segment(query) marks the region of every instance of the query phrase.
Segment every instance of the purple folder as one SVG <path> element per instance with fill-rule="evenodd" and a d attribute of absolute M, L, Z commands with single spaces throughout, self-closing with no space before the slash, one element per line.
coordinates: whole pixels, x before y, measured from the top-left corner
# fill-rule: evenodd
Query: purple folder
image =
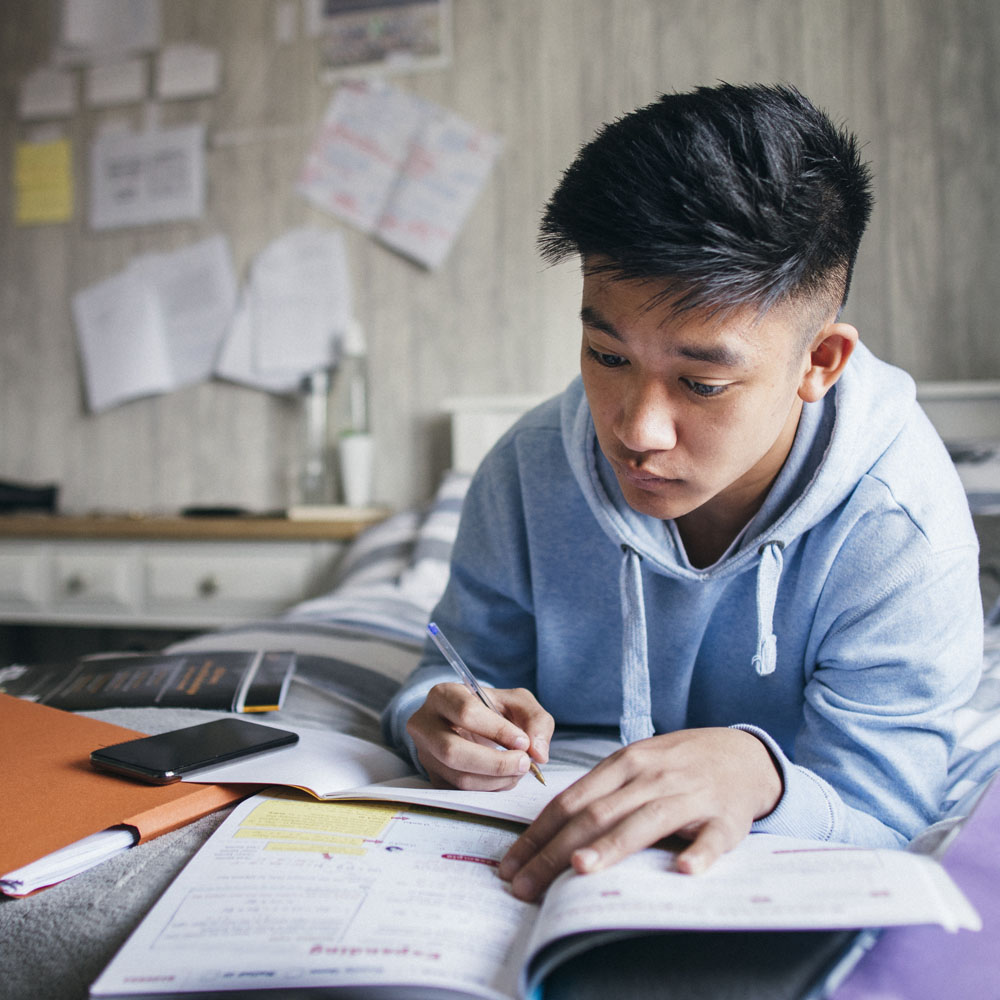
<path fill-rule="evenodd" d="M 994 779 L 980 798 L 974 809 L 944 853 L 941 863 L 981 916 L 983 926 L 979 932 L 964 930 L 951 933 L 935 925 L 887 928 L 830 996 L 835 1000 L 939 1000 L 950 996 L 967 1000 L 996 1000 L 1000 995 L 1000 779 Z"/>

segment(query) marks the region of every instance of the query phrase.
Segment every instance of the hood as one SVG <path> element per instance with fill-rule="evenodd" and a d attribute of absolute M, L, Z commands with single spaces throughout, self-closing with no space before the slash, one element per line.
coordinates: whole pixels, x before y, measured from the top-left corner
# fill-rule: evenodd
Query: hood
<path fill-rule="evenodd" d="M 626 743 L 652 734 L 641 568 L 695 582 L 731 576 L 756 566 L 758 638 L 753 667 L 762 677 L 775 669 L 777 640 L 771 629 L 785 546 L 824 519 L 843 502 L 897 436 L 911 413 L 915 400 L 915 384 L 908 374 L 875 358 L 864 345 L 858 344 L 840 379 L 820 402 L 805 404 L 792 450 L 759 512 L 753 518 L 739 545 L 711 567 L 691 568 L 679 547 L 679 537 L 659 520 L 637 512 L 627 505 L 608 464 L 600 451 L 581 379 L 577 378 L 563 396 L 561 412 L 562 435 L 572 472 L 598 523 L 623 552 L 620 582 L 623 625 L 622 681 L 623 691 L 622 735 Z"/>

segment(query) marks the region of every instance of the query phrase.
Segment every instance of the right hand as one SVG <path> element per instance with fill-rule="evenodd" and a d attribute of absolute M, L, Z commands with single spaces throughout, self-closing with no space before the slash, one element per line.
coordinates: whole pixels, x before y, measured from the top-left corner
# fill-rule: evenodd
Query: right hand
<path fill-rule="evenodd" d="M 532 693 L 525 689 L 490 689 L 489 696 L 501 714 L 492 711 L 461 683 L 441 683 L 432 688 L 423 705 L 407 721 L 407 730 L 415 744 L 419 760 L 434 785 L 469 790 L 503 790 L 514 786 L 529 769 L 531 760 L 543 765 L 548 759 L 548 749 L 554 727 L 553 717 L 541 707 Z"/>

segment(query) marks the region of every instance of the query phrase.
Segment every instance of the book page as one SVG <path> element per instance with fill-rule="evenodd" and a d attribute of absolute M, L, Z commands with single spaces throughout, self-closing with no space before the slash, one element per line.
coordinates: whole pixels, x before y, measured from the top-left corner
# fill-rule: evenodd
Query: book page
<path fill-rule="evenodd" d="M 589 740 L 553 741 L 551 761 L 543 766 L 544 786 L 528 773 L 514 788 L 502 791 L 468 791 L 435 788 L 425 779 L 415 775 L 412 768 L 387 748 L 342 734 L 286 725 L 300 734 L 300 743 L 277 754 L 263 755 L 223 764 L 185 776 L 184 780 L 205 783 L 241 783 L 286 785 L 302 789 L 321 799 L 356 799 L 402 802 L 431 806 L 526 823 L 531 822 L 555 796 L 579 778 L 613 746 L 605 742 Z"/>
<path fill-rule="evenodd" d="M 514 899 L 494 872 L 518 829 L 498 821 L 457 819 L 446 813 L 378 803 L 324 803 L 290 794 L 256 796 L 240 804 L 174 882 L 92 988 L 91 997 L 236 990 L 264 985 L 271 990 L 399 985 L 398 997 L 413 996 L 416 989 L 453 988 L 489 1000 L 515 998 L 516 978 L 537 906 Z"/>
<path fill-rule="evenodd" d="M 761 834 L 751 835 L 700 876 L 677 873 L 672 851 L 650 849 L 601 872 L 583 876 L 565 873 L 548 890 L 530 948 L 533 957 L 554 941 L 593 930 L 616 931 L 635 929 L 740 930 L 844 929 L 913 924 L 940 924 L 950 930 L 979 928 L 978 916 L 937 861 L 901 850 L 878 850 Z M 544 967 L 551 969 L 551 953 Z"/>

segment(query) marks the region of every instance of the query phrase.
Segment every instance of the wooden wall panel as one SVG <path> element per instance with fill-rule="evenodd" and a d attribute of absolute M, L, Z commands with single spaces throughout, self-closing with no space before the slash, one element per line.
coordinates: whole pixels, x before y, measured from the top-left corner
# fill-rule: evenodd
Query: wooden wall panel
<path fill-rule="evenodd" d="M 291 500 L 299 429 L 295 403 L 222 382 L 207 383 L 91 415 L 85 409 L 69 308 L 72 293 L 122 269 L 135 253 L 176 248 L 221 230 L 230 238 L 241 279 L 254 255 L 285 230 L 305 223 L 341 228 L 347 238 L 357 310 L 371 344 L 379 497 L 398 506 L 428 496 L 447 461 L 439 403 L 451 394 L 556 392 L 576 370 L 578 277 L 574 265 L 543 269 L 534 250 L 536 228 L 545 200 L 577 149 L 601 123 L 669 91 L 717 81 L 790 80 L 860 134 L 875 171 L 878 202 L 847 311 L 873 349 L 924 379 L 1000 378 L 1000 340 L 993 329 L 1000 302 L 997 243 L 1000 4 L 989 0 L 667 0 L 454 0 L 455 55 L 449 69 L 396 77 L 396 82 L 504 136 L 502 155 L 447 264 L 430 274 L 313 208 L 294 192 L 295 179 L 333 88 L 318 81 L 316 49 L 305 39 L 279 46 L 273 41 L 275 0 L 167 0 L 165 38 L 199 40 L 223 50 L 224 90 L 213 100 L 165 103 L 159 111 L 165 124 L 201 121 L 209 127 L 209 204 L 204 220 L 95 235 L 85 225 L 87 143 L 99 124 L 123 111 L 82 111 L 63 127 L 75 144 L 78 212 L 69 225 L 14 228 L 8 196 L 0 216 L 0 477 L 60 481 L 65 508 L 168 509 L 191 503 L 229 502 L 270 509 Z M 14 142 L 32 133 L 14 118 L 18 82 L 48 57 L 54 6 L 41 0 L 6 0 L 0 13 L 0 181 L 9 192 Z M 142 109 L 130 107 L 123 115 L 138 126 Z"/>

